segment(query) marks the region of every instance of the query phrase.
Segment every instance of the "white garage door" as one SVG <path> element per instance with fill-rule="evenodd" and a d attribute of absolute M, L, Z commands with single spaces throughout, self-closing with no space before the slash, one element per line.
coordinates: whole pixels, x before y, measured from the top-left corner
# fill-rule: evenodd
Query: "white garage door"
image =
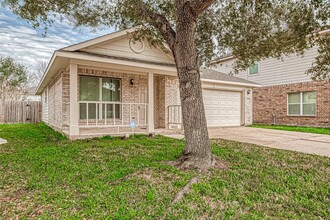
<path fill-rule="evenodd" d="M 209 127 L 232 126 L 241 126 L 241 93 L 239 92 L 226 91 L 212 90 L 203 90 L 203 94 L 205 110 L 207 121 L 208 128 Z"/>

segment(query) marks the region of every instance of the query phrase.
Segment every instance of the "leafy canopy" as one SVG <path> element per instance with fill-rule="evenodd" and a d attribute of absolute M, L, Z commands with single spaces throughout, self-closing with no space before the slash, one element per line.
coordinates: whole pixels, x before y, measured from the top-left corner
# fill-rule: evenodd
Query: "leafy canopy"
<path fill-rule="evenodd" d="M 319 37 L 319 32 L 330 28 L 330 0 L 324 0 L 212 0 L 213 4 L 202 14 L 198 17 L 195 40 L 201 61 L 207 65 L 212 60 L 229 52 L 238 58 L 236 69 L 244 69 L 257 60 L 272 57 L 278 58 L 291 53 L 302 55 L 305 50 L 314 46 L 319 45 L 319 54 L 315 61 L 314 66 L 307 72 L 313 75 L 314 79 L 330 79 L 330 34 Z M 4 4 L 8 6 L 16 13 L 37 27 L 41 25 L 47 28 L 56 19 L 65 17 L 77 26 L 88 26 L 93 27 L 112 26 L 121 29 L 136 26 L 140 27 L 135 34 L 135 38 L 142 38 L 148 40 L 151 45 L 161 45 L 166 40 L 159 30 L 162 26 L 157 26 L 157 22 L 164 22 L 175 32 L 176 20 L 176 0 L 51 0 L 47 1 L 39 0 L 4 0 Z M 202 0 L 187 0 L 187 2 L 196 2 Z"/>
<path fill-rule="evenodd" d="M 27 81 L 27 72 L 26 68 L 22 65 L 15 62 L 13 58 L 7 57 L 0 57 L 0 84 L 4 85 L 5 83 L 7 86 L 14 87 L 20 87 L 24 85 Z"/>
<path fill-rule="evenodd" d="M 22 65 L 18 63 L 13 59 L 9 57 L 0 57 L 0 101 L 15 100 L 19 99 L 25 93 L 26 93 L 25 89 L 28 77 L 27 76 L 27 69 Z"/>

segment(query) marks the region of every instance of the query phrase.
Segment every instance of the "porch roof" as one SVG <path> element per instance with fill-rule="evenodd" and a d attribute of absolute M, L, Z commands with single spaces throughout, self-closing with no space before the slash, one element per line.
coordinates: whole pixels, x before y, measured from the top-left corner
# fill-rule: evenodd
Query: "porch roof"
<path fill-rule="evenodd" d="M 118 69 L 130 71 L 140 73 L 151 71 L 157 74 L 170 75 L 176 75 L 176 70 L 175 65 L 171 64 L 153 62 L 127 58 L 112 56 L 102 55 L 79 51 L 73 51 L 73 52 L 61 50 L 54 51 L 54 53 L 42 79 L 39 84 L 35 94 L 40 95 L 44 89 L 58 73 L 68 67 L 70 62 L 89 61 L 94 62 L 99 64 L 103 63 L 106 64 L 110 64 L 114 69 Z"/>

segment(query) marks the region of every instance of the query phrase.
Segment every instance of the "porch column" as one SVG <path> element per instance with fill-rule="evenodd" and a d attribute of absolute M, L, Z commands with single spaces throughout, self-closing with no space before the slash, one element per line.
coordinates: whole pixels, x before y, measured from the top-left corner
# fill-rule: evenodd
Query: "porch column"
<path fill-rule="evenodd" d="M 79 107 L 77 90 L 78 82 L 77 84 L 78 78 L 78 71 L 77 64 L 70 64 L 70 111 L 70 116 L 69 121 L 70 119 L 70 124 L 69 128 L 70 136 L 79 135 Z"/>
<path fill-rule="evenodd" d="M 148 132 L 154 132 L 154 73 L 150 73 L 149 71 L 148 76 L 148 117 Z"/>

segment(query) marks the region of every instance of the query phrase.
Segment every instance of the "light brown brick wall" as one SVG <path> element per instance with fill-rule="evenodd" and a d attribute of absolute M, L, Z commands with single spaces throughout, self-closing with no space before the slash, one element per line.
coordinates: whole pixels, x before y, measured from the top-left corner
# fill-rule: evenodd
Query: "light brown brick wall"
<path fill-rule="evenodd" d="M 168 110 L 168 106 L 173 105 L 181 105 L 180 95 L 179 86 L 179 82 L 177 77 L 167 76 L 165 78 L 165 120 L 166 128 L 169 128 L 168 121 L 168 115 L 169 117 Z"/>
<path fill-rule="evenodd" d="M 62 128 L 62 73 L 60 72 L 49 85 L 48 104 L 48 122 L 51 126 L 61 130 Z"/>
<path fill-rule="evenodd" d="M 284 85 L 263 87 L 259 88 L 253 90 L 253 122 L 261 124 L 273 124 L 273 116 L 275 116 L 275 123 L 279 125 L 292 125 L 311 126 L 330 127 L 330 83 L 318 82 L 306 82 L 308 83 L 303 83 Z M 287 116 L 287 94 L 297 92 L 305 92 L 308 91 L 315 91 L 317 94 L 317 112 L 316 116 Z"/>
<path fill-rule="evenodd" d="M 246 89 L 245 88 L 243 97 L 244 99 L 244 103 L 243 101 L 244 109 L 244 124 L 242 125 L 248 126 L 253 124 L 253 94 L 252 89 Z"/>
<path fill-rule="evenodd" d="M 155 128 L 165 128 L 166 125 L 165 120 L 165 76 L 155 76 L 155 80 L 154 84 L 155 92 L 154 96 L 155 98 Z"/>
<path fill-rule="evenodd" d="M 62 129 L 64 133 L 69 134 L 70 116 L 70 75 L 69 71 L 67 71 L 62 73 Z"/>

